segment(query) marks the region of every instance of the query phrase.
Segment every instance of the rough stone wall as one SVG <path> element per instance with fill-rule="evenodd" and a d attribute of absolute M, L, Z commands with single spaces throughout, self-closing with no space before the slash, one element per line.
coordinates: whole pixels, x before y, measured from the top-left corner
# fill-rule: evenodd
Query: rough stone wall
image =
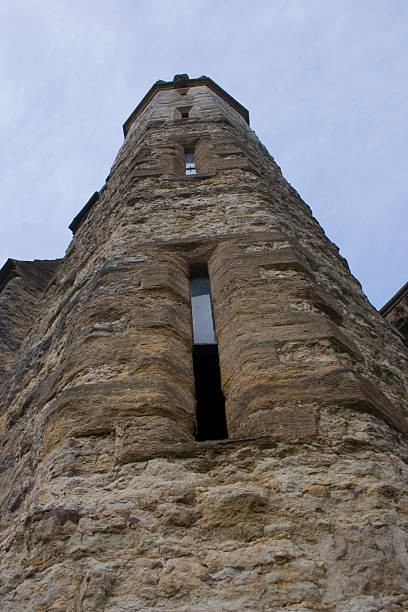
<path fill-rule="evenodd" d="M 10 372 L 14 360 L 27 334 L 31 327 L 40 308 L 40 302 L 45 289 L 56 271 L 59 261 L 39 260 L 31 261 L 20 261 L 9 259 L 0 272 L 0 379 Z"/>
<path fill-rule="evenodd" d="M 90 610 L 112 612 L 123 610 L 255 610 L 402 611 L 408 609 L 407 462 L 407 351 L 402 341 L 366 299 L 346 263 L 240 114 L 205 86 L 191 87 L 183 97 L 177 89 L 160 90 L 133 124 L 103 188 L 79 228 L 45 296 L 38 320 L 25 342 L 25 354 L 3 386 L 2 433 L 0 596 L 1 610 Z M 208 262 L 229 434 L 228 441 L 194 442 L 195 418 L 191 315 L 188 279 L 191 265 Z M 198 175 L 183 175 L 184 148 L 195 146 Z M 178 107 L 191 106 L 190 119 L 178 119 Z"/>

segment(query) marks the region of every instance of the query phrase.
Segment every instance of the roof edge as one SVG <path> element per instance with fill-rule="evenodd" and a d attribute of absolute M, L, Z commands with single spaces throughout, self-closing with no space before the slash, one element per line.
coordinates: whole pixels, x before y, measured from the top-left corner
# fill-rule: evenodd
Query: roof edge
<path fill-rule="evenodd" d="M 133 123 L 151 101 L 158 91 L 172 89 L 189 88 L 201 85 L 206 85 L 222 98 L 240 114 L 249 125 L 249 111 L 235 99 L 210 78 L 204 75 L 200 77 L 191 79 L 186 75 L 176 75 L 172 81 L 168 82 L 159 80 L 152 86 L 125 122 L 123 126 L 124 137 L 126 138 L 130 128 Z M 182 79 L 179 77 L 185 77 Z"/>
<path fill-rule="evenodd" d="M 79 212 L 73 219 L 68 227 L 72 232 L 74 234 L 75 234 L 80 225 L 89 213 L 91 209 L 96 202 L 99 198 L 99 193 L 100 192 L 96 191 L 87 202 Z"/>
<path fill-rule="evenodd" d="M 404 297 L 408 295 L 408 282 L 381 308 L 377 311 L 383 316 L 386 316 Z"/>
<path fill-rule="evenodd" d="M 9 258 L 7 260 L 0 270 L 0 293 L 10 280 L 15 276 L 17 276 L 16 269 L 16 260 Z"/>
<path fill-rule="evenodd" d="M 20 260 L 9 258 L 5 263 L 0 270 L 0 294 L 13 278 L 21 277 L 27 279 L 35 286 L 40 289 L 45 290 L 50 278 L 54 275 L 57 268 L 62 261 L 62 257 L 50 260 L 46 259 L 42 260 L 38 259 L 30 260 Z"/>

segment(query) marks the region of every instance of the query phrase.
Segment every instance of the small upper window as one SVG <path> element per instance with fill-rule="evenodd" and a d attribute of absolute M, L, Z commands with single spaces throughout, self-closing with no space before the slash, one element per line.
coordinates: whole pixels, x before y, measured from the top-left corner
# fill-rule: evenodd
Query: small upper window
<path fill-rule="evenodd" d="M 185 171 L 186 175 L 189 175 L 196 174 L 196 171 L 195 156 L 193 151 L 185 151 Z"/>
<path fill-rule="evenodd" d="M 174 117 L 176 120 L 181 118 L 182 119 L 186 119 L 190 117 L 190 112 L 193 106 L 189 105 L 187 106 L 181 106 L 176 108 L 175 115 Z"/>

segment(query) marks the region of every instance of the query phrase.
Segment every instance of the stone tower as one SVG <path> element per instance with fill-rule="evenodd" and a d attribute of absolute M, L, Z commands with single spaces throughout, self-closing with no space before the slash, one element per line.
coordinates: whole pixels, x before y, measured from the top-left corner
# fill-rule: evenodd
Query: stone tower
<path fill-rule="evenodd" d="M 398 332 L 369 304 L 347 264 L 249 127 L 248 111 L 210 79 L 177 75 L 172 82 L 157 81 L 124 125 L 125 140 L 102 190 L 96 192 L 70 225 L 74 236 L 63 261 L 8 262 L 0 274 L 0 366 L 3 372 L 2 409 L 0 604 L 1 612 L 42 611 L 280 611 L 401 612 L 408 609 L 408 539 L 407 350 Z"/>

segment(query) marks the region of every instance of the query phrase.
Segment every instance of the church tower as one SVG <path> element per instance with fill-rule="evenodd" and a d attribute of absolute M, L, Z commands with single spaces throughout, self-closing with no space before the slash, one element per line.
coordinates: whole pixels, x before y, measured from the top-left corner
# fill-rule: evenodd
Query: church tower
<path fill-rule="evenodd" d="M 124 142 L 103 187 L 95 193 L 71 223 L 73 239 L 62 261 L 8 262 L 0 273 L 0 367 L 2 371 L 2 458 L 0 462 L 1 495 L 0 609 L 5 612 L 36 611 L 288 611 L 380 612 L 408 610 L 408 444 L 408 352 L 401 335 L 370 305 L 341 255 L 250 128 L 248 111 L 210 78 L 176 75 L 171 82 L 157 81 L 124 124 Z"/>

